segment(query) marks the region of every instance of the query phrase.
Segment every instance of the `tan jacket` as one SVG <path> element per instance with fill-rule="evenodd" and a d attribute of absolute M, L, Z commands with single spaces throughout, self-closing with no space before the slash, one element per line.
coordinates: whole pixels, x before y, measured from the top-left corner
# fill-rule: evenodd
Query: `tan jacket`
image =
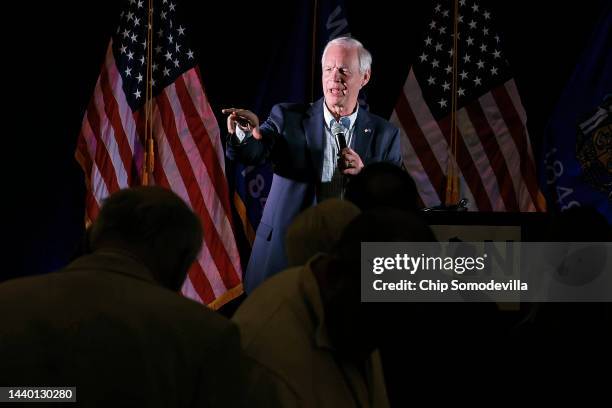
<path fill-rule="evenodd" d="M 377 407 L 389 407 L 379 354 L 375 351 L 367 363 L 364 377 L 353 365 L 336 360 L 323 322 L 324 314 L 318 286 L 310 267 L 306 266 L 287 269 L 266 281 L 244 301 L 233 318 L 240 328 L 243 347 L 247 356 L 251 358 L 254 366 L 249 376 L 250 390 L 248 405 L 253 406 L 280 407 Z"/>

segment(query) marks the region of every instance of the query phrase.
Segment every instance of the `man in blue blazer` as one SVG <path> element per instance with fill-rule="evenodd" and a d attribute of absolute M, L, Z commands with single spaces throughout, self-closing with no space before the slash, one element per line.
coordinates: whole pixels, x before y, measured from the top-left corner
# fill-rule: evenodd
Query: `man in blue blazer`
<path fill-rule="evenodd" d="M 265 279 L 286 267 L 287 263 L 284 244 L 286 230 L 296 215 L 303 210 L 327 198 L 342 197 L 345 183 L 350 177 L 359 173 L 364 166 L 371 162 L 387 161 L 401 165 L 401 155 L 399 130 L 387 121 L 370 113 L 358 104 L 359 90 L 368 83 L 371 73 L 371 55 L 358 40 L 348 37 L 340 37 L 329 42 L 324 49 L 322 60 L 322 74 L 323 98 L 311 104 L 279 104 L 274 106 L 267 120 L 260 127 L 258 117 L 250 111 L 242 109 L 224 109 L 223 113 L 228 114 L 227 125 L 229 134 L 226 152 L 229 158 L 250 165 L 271 161 L 274 173 L 271 188 L 258 229 L 244 280 L 245 288 L 248 294 Z"/>

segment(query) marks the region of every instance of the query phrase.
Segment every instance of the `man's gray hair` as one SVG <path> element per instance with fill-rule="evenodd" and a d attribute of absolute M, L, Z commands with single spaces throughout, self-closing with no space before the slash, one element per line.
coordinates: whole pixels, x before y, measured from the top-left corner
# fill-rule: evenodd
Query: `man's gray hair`
<path fill-rule="evenodd" d="M 324 49 L 322 56 L 321 63 L 323 66 L 325 58 L 325 55 L 328 49 L 332 45 L 339 45 L 346 48 L 356 48 L 358 52 L 359 66 L 360 74 L 364 74 L 371 69 L 372 57 L 370 52 L 365 48 L 361 42 L 351 37 L 343 36 L 334 39 L 328 42 Z"/>

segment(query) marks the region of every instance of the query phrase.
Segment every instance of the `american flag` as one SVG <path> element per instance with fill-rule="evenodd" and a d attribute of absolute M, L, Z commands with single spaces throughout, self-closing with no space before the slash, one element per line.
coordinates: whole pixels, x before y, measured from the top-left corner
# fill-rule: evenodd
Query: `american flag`
<path fill-rule="evenodd" d="M 242 293 L 242 277 L 241 266 L 233 232 L 223 150 L 218 125 L 205 94 L 195 54 L 187 39 L 188 29 L 178 21 L 176 1 L 156 0 L 153 6 L 153 44 L 147 44 L 148 0 L 128 0 L 121 13 L 119 26 L 112 37 L 91 99 L 84 116 L 75 154 L 85 173 L 87 186 L 86 215 L 89 222 L 95 220 L 103 199 L 119 189 L 141 184 L 143 176 L 147 47 L 152 46 L 152 81 L 153 97 L 152 122 L 155 158 L 152 183 L 173 190 L 187 203 L 200 218 L 204 231 L 204 243 L 198 259 L 192 266 L 182 289 L 183 295 L 216 308 Z"/>
<path fill-rule="evenodd" d="M 544 198 L 538 186 L 532 150 L 526 126 L 526 114 L 502 48 L 499 34 L 495 31 L 492 13 L 481 1 L 452 0 L 436 2 L 417 56 L 390 119 L 401 129 L 404 164 L 417 183 L 421 200 L 425 206 L 435 206 L 444 201 L 447 182 L 448 160 L 454 158 L 459 174 L 460 196 L 469 199 L 471 211 L 544 211 L 546 206 Z M 450 154 L 452 111 L 455 115 L 457 136 L 454 156 Z M 452 92 L 454 74 L 455 78 L 456 105 L 453 110 Z M 457 41 L 454 47 L 455 17 L 457 21 Z"/>

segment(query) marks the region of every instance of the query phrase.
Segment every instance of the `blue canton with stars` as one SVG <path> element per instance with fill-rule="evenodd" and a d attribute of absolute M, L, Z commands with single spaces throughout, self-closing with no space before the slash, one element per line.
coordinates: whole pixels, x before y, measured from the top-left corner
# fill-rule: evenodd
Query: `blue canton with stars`
<path fill-rule="evenodd" d="M 148 0 L 128 0 L 120 15 L 120 23 L 113 37 L 113 52 L 117 67 L 123 81 L 123 89 L 129 105 L 133 111 L 140 109 L 145 103 L 146 81 L 147 15 Z M 194 53 L 188 43 L 186 33 L 186 28 L 177 21 L 177 4 L 169 0 L 153 0 L 153 53 L 152 70 L 153 94 L 156 95 L 180 75 L 196 65 L 196 59 Z"/>
<path fill-rule="evenodd" d="M 490 11 L 482 6 L 480 1 L 459 0 L 458 31 L 457 88 L 457 110 L 487 92 L 496 86 L 505 82 L 511 78 L 508 63 L 501 50 L 501 41 L 498 33 L 494 31 L 493 19 Z M 435 4 L 433 15 L 428 24 L 425 36 L 413 66 L 414 71 L 428 106 L 437 120 L 449 115 L 451 108 L 451 89 L 452 83 L 454 20 L 453 22 L 454 1 L 440 1 Z"/>

